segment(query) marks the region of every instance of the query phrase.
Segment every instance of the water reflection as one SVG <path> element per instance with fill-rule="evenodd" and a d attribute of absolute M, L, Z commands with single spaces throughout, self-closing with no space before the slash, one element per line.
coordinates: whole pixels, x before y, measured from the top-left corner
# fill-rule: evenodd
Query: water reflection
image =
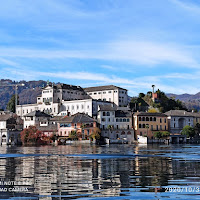
<path fill-rule="evenodd" d="M 144 146 L 122 145 L 98 146 L 83 145 L 75 146 L 69 145 L 55 147 L 51 146 L 37 147 L 0 147 L 0 188 L 28 188 L 28 191 L 0 191 L 0 195 L 1 199 L 13 199 L 13 197 L 23 197 L 47 200 L 68 199 L 102 199 L 102 197 L 109 197 L 115 199 L 147 199 L 151 197 L 151 199 L 174 198 L 181 198 L 189 196 L 189 200 L 197 198 L 197 191 L 189 192 L 184 191 L 180 192 L 165 192 L 166 187 L 200 187 L 200 153 L 200 146 Z M 2 182 L 13 181 L 18 182 L 13 185 L 5 186 Z"/>

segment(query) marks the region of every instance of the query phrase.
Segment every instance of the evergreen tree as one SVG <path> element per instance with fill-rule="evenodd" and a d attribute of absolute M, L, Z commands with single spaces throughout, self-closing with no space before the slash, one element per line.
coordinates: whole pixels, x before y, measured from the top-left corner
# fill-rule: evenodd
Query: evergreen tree
<path fill-rule="evenodd" d="M 16 109 L 15 106 L 16 108 L 15 103 L 15 95 L 12 95 L 12 96 L 9 101 L 7 105 L 7 110 L 11 111 L 11 112 L 15 113 Z M 17 105 L 19 102 L 19 96 L 17 96 Z"/>

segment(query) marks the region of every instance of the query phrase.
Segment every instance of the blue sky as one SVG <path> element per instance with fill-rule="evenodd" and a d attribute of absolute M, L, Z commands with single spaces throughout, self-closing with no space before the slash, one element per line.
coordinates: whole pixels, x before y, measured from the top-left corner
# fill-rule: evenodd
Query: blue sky
<path fill-rule="evenodd" d="M 179 94 L 186 93 L 194 94 L 200 91 L 200 0 L 194 0 L 85 0 L 8 0 L 1 1 L 0 12 L 0 64 L 1 74 L 0 78 L 9 78 L 15 80 L 49 80 L 55 82 L 61 82 L 69 84 L 79 85 L 83 87 L 112 84 L 123 87 L 128 89 L 130 96 L 136 95 L 140 92 L 146 92 L 150 90 L 152 84 L 163 91 L 169 93 L 175 93 Z"/>

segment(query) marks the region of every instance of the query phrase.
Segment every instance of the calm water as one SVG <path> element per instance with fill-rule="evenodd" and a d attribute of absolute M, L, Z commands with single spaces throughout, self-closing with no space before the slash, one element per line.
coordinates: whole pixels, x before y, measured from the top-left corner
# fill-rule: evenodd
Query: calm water
<path fill-rule="evenodd" d="M 93 199 L 97 200 L 108 199 L 118 199 L 122 200 L 135 199 L 200 199 L 200 146 L 190 145 L 177 146 L 153 145 L 130 145 L 112 145 L 108 146 L 82 145 L 76 146 L 70 145 L 54 147 L 53 146 L 33 147 L 0 147 L 0 199 L 10 199 L 17 200 L 21 199 L 25 200 L 30 199 L 54 200 L 75 199 Z"/>

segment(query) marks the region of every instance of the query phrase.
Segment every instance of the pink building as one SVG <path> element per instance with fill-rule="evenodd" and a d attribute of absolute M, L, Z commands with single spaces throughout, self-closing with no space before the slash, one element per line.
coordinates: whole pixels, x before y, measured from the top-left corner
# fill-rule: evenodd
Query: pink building
<path fill-rule="evenodd" d="M 94 131 L 96 127 L 97 129 L 97 121 L 86 114 L 80 113 L 78 113 L 72 116 L 66 116 L 59 120 L 58 125 L 58 136 L 60 137 L 64 137 L 68 138 L 70 134 L 72 131 L 76 131 L 76 132 L 80 141 L 82 139 L 88 139 L 89 141 L 89 137 Z"/>

